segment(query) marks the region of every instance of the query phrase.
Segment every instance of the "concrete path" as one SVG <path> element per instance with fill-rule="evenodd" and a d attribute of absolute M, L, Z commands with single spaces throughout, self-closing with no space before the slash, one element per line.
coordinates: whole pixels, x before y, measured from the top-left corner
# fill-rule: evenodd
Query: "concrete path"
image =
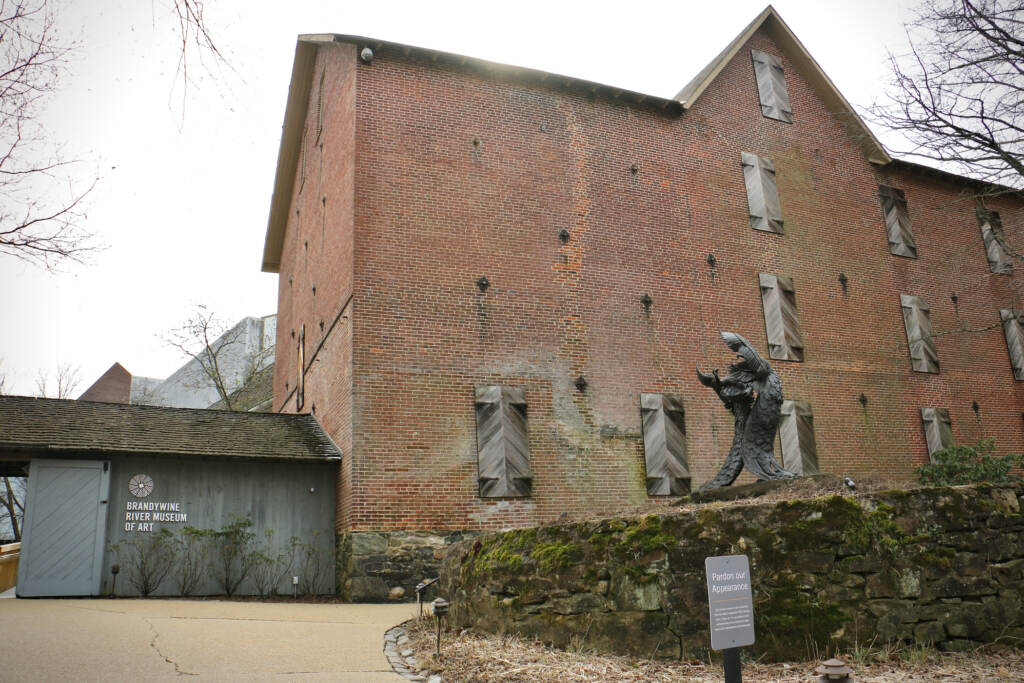
<path fill-rule="evenodd" d="M 0 681 L 165 681 L 187 676 L 192 680 L 225 681 L 254 681 L 271 680 L 393 682 L 403 680 L 392 672 L 382 651 L 385 630 L 413 616 L 414 605 L 341 605 L 172 600 L 9 599 L 0 601 Z"/>

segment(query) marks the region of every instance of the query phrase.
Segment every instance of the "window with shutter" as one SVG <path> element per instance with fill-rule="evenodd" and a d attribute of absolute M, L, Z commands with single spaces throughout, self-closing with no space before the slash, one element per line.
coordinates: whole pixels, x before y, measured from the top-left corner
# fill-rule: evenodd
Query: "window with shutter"
<path fill-rule="evenodd" d="M 1000 241 L 1004 234 L 1002 228 L 999 212 L 979 209 L 977 215 L 983 238 L 991 273 L 1012 274 L 1013 268 L 1012 260 L 1005 247 Z"/>
<path fill-rule="evenodd" d="M 802 401 L 785 400 L 782 404 L 779 431 L 783 463 L 783 467 L 791 472 L 803 476 L 819 474 L 818 461 L 812 411 L 809 403 Z"/>
<path fill-rule="evenodd" d="M 778 360 L 797 361 L 804 361 L 804 347 L 798 321 L 795 297 L 795 292 L 791 278 L 774 274 L 760 273 L 759 278 L 770 358 Z"/>
<path fill-rule="evenodd" d="M 496 385 L 476 386 L 475 394 L 478 452 L 478 471 L 479 493 L 480 497 L 520 497 L 530 495 L 532 479 L 527 431 L 526 427 L 527 407 L 525 399 L 525 388 Z"/>
<path fill-rule="evenodd" d="M 786 122 L 792 124 L 792 111 L 781 60 L 773 55 L 757 50 L 751 50 L 751 54 L 756 78 L 762 113 L 764 117 Z"/>
<path fill-rule="evenodd" d="M 685 439 L 685 413 L 681 398 L 653 393 L 641 393 L 641 407 L 646 469 L 646 485 L 648 496 L 683 495 L 690 493 L 691 478 L 689 473 Z"/>
<path fill-rule="evenodd" d="M 939 366 L 937 352 L 931 329 L 928 304 L 920 297 L 903 294 L 900 297 L 913 370 L 920 372 L 939 373 Z"/>
<path fill-rule="evenodd" d="M 783 233 L 783 222 L 774 166 L 771 160 L 751 153 L 743 152 L 741 157 L 746 189 L 751 227 L 758 230 L 779 233 Z"/>
<path fill-rule="evenodd" d="M 300 328 L 297 340 L 297 372 L 296 395 L 296 410 L 302 410 L 304 402 L 304 349 L 305 327 L 303 322 Z"/>
<path fill-rule="evenodd" d="M 954 445 L 953 437 L 948 409 L 942 408 L 921 408 L 922 419 L 929 457 L 937 451 Z"/>
<path fill-rule="evenodd" d="M 899 189 L 879 184 L 879 193 L 890 246 L 890 252 L 895 255 L 913 258 L 917 258 L 917 250 L 912 231 L 904 192 Z"/>
<path fill-rule="evenodd" d="M 1024 380 L 1024 327 L 1021 323 L 1021 319 L 1024 314 L 1018 311 L 1002 309 L 1000 315 L 1012 368 L 1016 380 Z"/>

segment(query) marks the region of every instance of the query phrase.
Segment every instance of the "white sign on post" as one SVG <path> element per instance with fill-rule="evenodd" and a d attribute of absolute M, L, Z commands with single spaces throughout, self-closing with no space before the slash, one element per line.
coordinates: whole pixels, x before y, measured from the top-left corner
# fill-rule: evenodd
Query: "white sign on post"
<path fill-rule="evenodd" d="M 711 646 L 713 650 L 719 650 L 742 647 L 752 645 L 755 641 L 750 570 L 748 557 L 744 555 L 709 557 L 705 559 L 709 603 L 711 638 Z"/>

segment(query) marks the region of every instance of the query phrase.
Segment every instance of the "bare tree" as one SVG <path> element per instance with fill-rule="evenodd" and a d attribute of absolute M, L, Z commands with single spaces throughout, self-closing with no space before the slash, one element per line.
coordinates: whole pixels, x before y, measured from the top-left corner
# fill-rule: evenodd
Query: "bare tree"
<path fill-rule="evenodd" d="M 21 533 L 23 524 L 25 495 L 27 488 L 27 477 L 14 477 L 4 475 L 2 479 L 2 488 L 0 488 L 0 534 L 4 533 L 4 526 L 11 528 L 12 538 L 16 542 L 21 540 Z"/>
<path fill-rule="evenodd" d="M 48 372 L 39 371 L 37 375 L 36 384 L 37 395 L 41 397 L 67 399 L 72 397 L 80 383 L 80 367 L 73 367 L 68 364 L 60 364 L 57 368 L 52 380 Z"/>
<path fill-rule="evenodd" d="M 54 7 L 49 0 L 0 0 L 0 252 L 51 271 L 67 261 L 82 262 L 101 247 L 95 236 L 85 226 L 85 200 L 98 181 L 94 174 L 84 180 L 80 171 L 83 161 L 65 158 L 51 142 L 40 124 L 40 115 L 65 74 L 76 44 L 58 36 Z M 204 0 L 173 0 L 174 27 L 181 40 L 178 68 L 184 102 L 187 91 L 190 59 L 212 55 L 215 64 L 228 66 L 206 23 Z"/>
<path fill-rule="evenodd" d="M 1020 0 L 925 0 L 907 27 L 910 53 L 901 57 L 890 54 L 892 80 L 885 103 L 877 103 L 868 110 L 876 122 L 903 135 L 910 145 L 897 154 L 937 162 L 953 171 L 991 185 L 986 194 L 1024 189 L 1024 2 Z"/>
<path fill-rule="evenodd" d="M 72 179 L 73 161 L 64 159 L 45 142 L 38 117 L 65 70 L 73 45 L 62 41 L 56 33 L 54 16 L 46 0 L 22 1 L 0 0 L 0 252 L 48 269 L 66 260 L 80 261 L 97 247 L 90 233 L 83 228 L 83 201 L 96 182 L 78 184 Z"/>
<path fill-rule="evenodd" d="M 269 367 L 273 359 L 274 346 L 264 347 L 261 341 L 253 346 L 247 336 L 244 322 L 231 327 L 206 306 L 199 303 L 187 320 L 180 326 L 168 332 L 163 338 L 166 342 L 192 359 L 199 367 L 199 376 L 194 379 L 195 389 L 207 384 L 215 388 L 221 406 L 227 410 L 243 410 L 236 400 L 236 391 L 250 383 L 256 376 Z"/>

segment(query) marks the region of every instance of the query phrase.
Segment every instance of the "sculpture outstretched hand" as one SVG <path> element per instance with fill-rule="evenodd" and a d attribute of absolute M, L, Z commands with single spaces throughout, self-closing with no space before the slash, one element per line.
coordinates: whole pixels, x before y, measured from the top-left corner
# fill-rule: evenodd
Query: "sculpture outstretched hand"
<path fill-rule="evenodd" d="M 735 333 L 722 331 L 721 335 L 727 346 L 738 354 L 739 360 L 729 366 L 729 373 L 724 379 L 720 378 L 717 369 L 706 375 L 697 368 L 697 375 L 702 384 L 714 390 L 725 406 L 733 413 L 735 433 L 730 452 L 717 475 L 700 487 L 701 491 L 732 485 L 745 465 L 758 479 L 771 480 L 791 478 L 797 476 L 779 466 L 774 456 L 774 441 L 778 428 L 783 397 L 781 383 L 777 374 L 746 339 Z"/>

